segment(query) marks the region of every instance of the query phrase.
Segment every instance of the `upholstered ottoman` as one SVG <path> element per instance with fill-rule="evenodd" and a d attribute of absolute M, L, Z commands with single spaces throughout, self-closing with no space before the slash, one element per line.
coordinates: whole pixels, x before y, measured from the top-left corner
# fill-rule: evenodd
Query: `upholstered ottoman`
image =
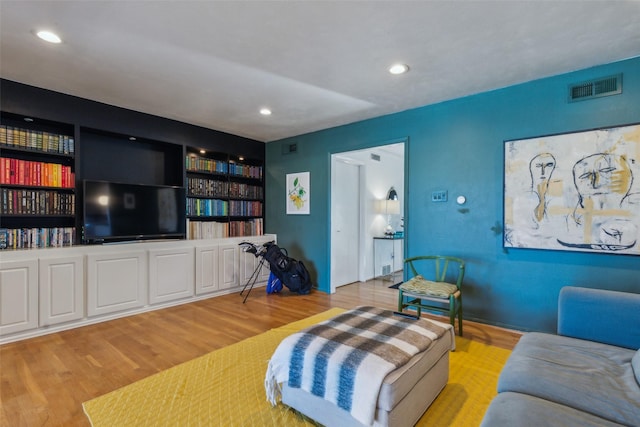
<path fill-rule="evenodd" d="M 357 419 L 348 411 L 340 407 L 335 403 L 300 387 L 291 386 L 289 381 L 283 381 L 281 385 L 281 394 L 282 402 L 325 426 L 361 426 L 365 425 L 382 426 L 413 426 L 447 384 L 449 372 L 449 351 L 455 348 L 454 331 L 452 325 L 420 318 L 419 322 L 428 322 L 439 329 L 441 333 L 432 339 L 429 345 L 411 357 L 405 363 L 386 374 L 379 389 L 372 423 L 367 424 Z M 416 320 L 403 319 L 402 322 L 416 322 Z M 359 403 L 354 399 L 354 406 Z M 382 322 L 389 322 L 383 318 Z"/>

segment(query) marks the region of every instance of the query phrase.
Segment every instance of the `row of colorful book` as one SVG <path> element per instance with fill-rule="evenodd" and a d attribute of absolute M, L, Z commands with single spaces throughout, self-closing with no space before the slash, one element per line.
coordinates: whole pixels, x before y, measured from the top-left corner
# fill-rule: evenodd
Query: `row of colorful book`
<path fill-rule="evenodd" d="M 227 201 L 216 199 L 201 199 L 188 197 L 186 207 L 186 216 L 227 216 L 229 213 L 229 204 Z"/>
<path fill-rule="evenodd" d="M 189 177 L 187 180 L 187 189 L 189 195 L 215 197 L 226 197 L 229 193 L 229 182 L 209 179 L 193 178 Z"/>
<path fill-rule="evenodd" d="M 252 236 L 259 236 L 264 234 L 263 223 L 263 218 L 251 219 L 253 220 L 224 222 L 208 221 L 187 220 L 187 238 L 192 240 L 199 239 L 211 239 L 231 237 Z"/>
<path fill-rule="evenodd" d="M 0 157 L 0 184 L 50 187 L 69 188 L 75 188 L 75 176 L 70 166 L 54 163 L 31 161 L 20 159 Z"/>
<path fill-rule="evenodd" d="M 229 203 L 229 216 L 262 216 L 262 202 L 256 201 L 241 201 L 231 200 Z"/>
<path fill-rule="evenodd" d="M 70 136 L 25 129 L 2 125 L 0 125 L 0 144 L 7 146 L 40 151 L 48 153 L 65 154 L 74 155 L 75 149 L 74 138 Z"/>
<path fill-rule="evenodd" d="M 246 165 L 235 163 L 229 163 L 229 173 L 232 175 L 247 177 L 251 178 L 262 179 L 263 173 L 263 168 L 260 166 L 256 166 Z"/>
<path fill-rule="evenodd" d="M 41 190 L 23 190 L 2 188 L 0 192 L 0 213 L 7 215 L 75 215 L 75 194 L 71 193 L 62 193 L 57 191 Z"/>
<path fill-rule="evenodd" d="M 212 239 L 229 237 L 229 223 L 225 222 L 205 221 L 196 221 L 187 219 L 187 238 L 191 240 L 200 239 Z"/>
<path fill-rule="evenodd" d="M 245 221 L 232 221 L 229 223 L 230 233 L 230 237 L 251 236 L 260 236 L 264 234 L 263 223 L 263 218 L 256 218 L 256 219 Z"/>
<path fill-rule="evenodd" d="M 228 163 L 225 161 L 206 158 L 201 157 L 194 155 L 188 155 L 186 158 L 186 167 L 187 171 L 202 172 L 218 173 L 225 174 L 228 172 Z"/>
<path fill-rule="evenodd" d="M 75 241 L 75 227 L 55 227 L 53 228 L 24 228 L 16 229 L 0 228 L 0 249 L 31 249 L 53 247 L 57 247 L 72 246 Z"/>
<path fill-rule="evenodd" d="M 258 199 L 262 200 L 264 193 L 262 186 L 258 186 L 246 184 L 242 183 L 232 182 L 229 187 L 229 197 L 235 198 Z"/>

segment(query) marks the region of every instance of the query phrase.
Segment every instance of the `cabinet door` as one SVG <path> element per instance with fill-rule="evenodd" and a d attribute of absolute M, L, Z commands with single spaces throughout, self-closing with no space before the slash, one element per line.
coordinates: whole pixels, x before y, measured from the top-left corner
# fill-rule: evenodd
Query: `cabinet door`
<path fill-rule="evenodd" d="M 175 300 L 182 298 L 190 297 L 194 295 L 194 248 L 182 248 L 180 249 L 162 249 L 149 251 L 149 303 L 153 304 Z"/>
<path fill-rule="evenodd" d="M 195 286 L 197 295 L 205 294 L 211 292 L 217 291 L 219 288 L 219 250 L 218 245 L 213 245 L 209 246 L 196 248 L 196 258 L 195 262 L 196 268 L 196 282 Z"/>
<path fill-rule="evenodd" d="M 403 270 L 404 266 L 404 260 L 403 247 L 404 243 L 403 239 L 394 239 L 393 261 L 394 265 L 393 271 L 396 272 Z"/>
<path fill-rule="evenodd" d="M 80 319 L 84 316 L 84 267 L 82 255 L 47 259 L 39 259 L 39 308 L 40 313 L 39 326 L 45 326 Z"/>
<path fill-rule="evenodd" d="M 239 286 L 239 256 L 240 252 L 237 244 L 219 245 L 219 289 L 227 289 Z"/>
<path fill-rule="evenodd" d="M 136 251 L 116 253 L 100 254 L 87 254 L 87 311 L 89 316 L 95 316 L 144 306 L 146 302 L 147 274 L 147 256 L 145 251 Z"/>
<path fill-rule="evenodd" d="M 0 262 L 0 335 L 5 335 L 37 328 L 38 324 L 38 260 L 32 260 Z"/>
<path fill-rule="evenodd" d="M 255 279 L 255 284 L 264 284 L 267 282 L 270 272 L 268 263 L 265 261 L 261 267 L 261 263 L 262 257 L 257 257 L 253 254 L 241 251 L 240 258 L 240 267 L 239 274 L 240 283 L 243 287 L 246 282 L 251 279 L 254 273 L 257 275 Z M 264 243 L 270 240 L 264 239 L 252 239 L 247 241 L 249 241 L 257 246 L 260 246 Z M 259 270 L 255 270 L 259 268 Z"/>

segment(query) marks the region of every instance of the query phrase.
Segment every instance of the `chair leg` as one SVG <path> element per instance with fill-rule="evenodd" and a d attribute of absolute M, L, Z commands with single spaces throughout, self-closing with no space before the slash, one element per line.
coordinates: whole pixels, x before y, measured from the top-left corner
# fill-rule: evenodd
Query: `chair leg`
<path fill-rule="evenodd" d="M 404 307 L 403 306 L 403 291 L 399 289 L 398 304 L 398 311 L 401 312 L 402 312 Z"/>
<path fill-rule="evenodd" d="M 462 298 L 463 297 L 459 296 L 458 301 L 458 318 L 459 332 L 459 336 L 463 337 L 463 313 L 462 302 Z"/>
<path fill-rule="evenodd" d="M 450 321 L 451 325 L 455 328 L 456 307 L 456 302 L 455 297 L 451 296 L 450 295 L 449 302 L 449 313 Z"/>

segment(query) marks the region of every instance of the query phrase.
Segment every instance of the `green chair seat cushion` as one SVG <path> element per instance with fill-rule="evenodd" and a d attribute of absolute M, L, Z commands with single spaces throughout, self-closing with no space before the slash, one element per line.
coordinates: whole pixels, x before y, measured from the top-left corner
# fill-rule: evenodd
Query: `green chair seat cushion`
<path fill-rule="evenodd" d="M 436 282 L 424 279 L 421 275 L 417 275 L 408 281 L 401 284 L 399 287 L 403 292 L 409 293 L 415 295 L 423 295 L 428 297 L 447 298 L 458 291 L 456 285 L 444 282 Z"/>

